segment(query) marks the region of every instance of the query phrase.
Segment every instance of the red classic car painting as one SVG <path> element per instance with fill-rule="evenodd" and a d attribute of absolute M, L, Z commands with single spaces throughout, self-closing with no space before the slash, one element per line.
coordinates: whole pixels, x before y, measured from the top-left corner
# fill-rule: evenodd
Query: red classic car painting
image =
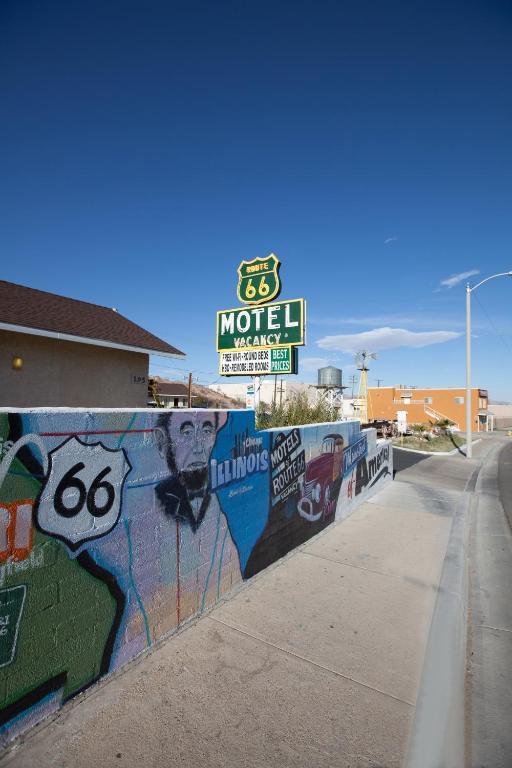
<path fill-rule="evenodd" d="M 296 506 L 300 516 L 311 522 L 334 515 L 342 479 L 344 439 L 340 434 L 329 434 L 323 440 L 320 455 L 307 462 L 302 497 Z"/>

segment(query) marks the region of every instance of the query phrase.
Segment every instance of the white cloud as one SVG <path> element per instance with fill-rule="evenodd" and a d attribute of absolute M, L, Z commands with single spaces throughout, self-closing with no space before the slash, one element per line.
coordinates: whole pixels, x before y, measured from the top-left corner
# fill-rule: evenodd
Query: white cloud
<path fill-rule="evenodd" d="M 328 359 L 321 357 L 307 357 L 303 358 L 299 357 L 300 370 L 305 371 L 315 371 L 319 368 L 324 367 L 328 365 Z"/>
<path fill-rule="evenodd" d="M 449 341 L 459 337 L 460 333 L 449 331 L 438 331 L 414 332 L 399 328 L 382 327 L 356 334 L 346 334 L 326 336 L 317 341 L 317 345 L 323 349 L 340 351 L 346 353 L 354 353 L 362 349 L 367 349 L 374 351 L 399 347 L 409 347 L 418 348 Z"/>
<path fill-rule="evenodd" d="M 308 318 L 309 323 L 317 325 L 357 325 L 361 326 L 376 325 L 383 325 L 391 323 L 408 324 L 416 323 L 417 319 L 411 316 L 407 316 L 400 314 L 384 314 L 380 315 L 374 315 L 357 317 L 353 316 L 341 317 L 327 317 L 323 318 L 314 316 Z"/>
<path fill-rule="evenodd" d="M 418 314 L 414 316 L 413 314 L 387 313 L 370 315 L 337 317 L 332 316 L 322 317 L 308 314 L 308 323 L 319 327 L 326 326 L 334 327 L 339 326 L 354 326 L 367 327 L 396 326 L 400 327 L 409 326 L 431 330 L 437 328 L 448 327 L 465 329 L 465 321 L 453 314 L 441 313 L 434 314 L 431 310 L 425 310 L 418 306 Z M 472 325 L 476 328 L 478 322 L 476 318 Z"/>
<path fill-rule="evenodd" d="M 385 237 L 384 244 L 387 244 L 398 241 L 398 236 L 394 235 L 386 238 Z"/>
<path fill-rule="evenodd" d="M 480 274 L 480 270 L 471 270 L 465 272 L 459 273 L 451 276 L 440 281 L 440 286 L 450 289 L 459 284 L 468 278 L 476 275 Z"/>

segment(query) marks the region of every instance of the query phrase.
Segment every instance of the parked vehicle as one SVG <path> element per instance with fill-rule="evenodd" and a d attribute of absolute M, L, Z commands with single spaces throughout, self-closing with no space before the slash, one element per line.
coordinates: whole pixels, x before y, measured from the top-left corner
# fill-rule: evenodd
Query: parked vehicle
<path fill-rule="evenodd" d="M 398 426 L 396 421 L 383 420 L 373 420 L 369 422 L 361 425 L 361 429 L 367 428 L 371 427 L 377 429 L 377 437 L 389 438 L 398 436 Z"/>

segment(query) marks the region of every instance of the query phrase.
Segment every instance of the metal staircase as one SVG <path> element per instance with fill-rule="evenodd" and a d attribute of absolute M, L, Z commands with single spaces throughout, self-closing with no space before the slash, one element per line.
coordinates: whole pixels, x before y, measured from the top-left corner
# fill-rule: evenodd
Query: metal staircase
<path fill-rule="evenodd" d="M 426 404 L 424 404 L 424 411 L 427 416 L 437 421 L 447 419 L 450 421 L 453 421 L 450 418 Z M 459 430 L 460 428 L 458 423 L 454 423 L 454 429 Z"/>

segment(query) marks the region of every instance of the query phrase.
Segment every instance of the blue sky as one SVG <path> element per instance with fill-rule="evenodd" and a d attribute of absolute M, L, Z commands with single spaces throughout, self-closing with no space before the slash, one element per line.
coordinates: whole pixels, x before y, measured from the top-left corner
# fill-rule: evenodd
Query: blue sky
<path fill-rule="evenodd" d="M 178 2 L 147 0 L 29 1 L 3 0 L 0 6 L 0 145 L 2 153 L 0 188 L 0 278 L 113 307 L 189 354 L 185 362 L 153 358 L 152 371 L 177 379 L 190 370 L 200 382 L 218 381 L 215 330 L 215 310 L 236 306 L 236 267 L 240 261 L 275 252 L 282 261 L 283 298 L 305 297 L 308 305 L 308 346 L 300 351 L 301 379 L 314 381 L 317 365 L 329 361 L 343 368 L 346 379 L 353 373 L 353 348 L 369 347 L 380 355 L 370 371 L 370 384 L 380 377 L 385 385 L 464 386 L 464 281 L 442 286 L 443 279 L 475 270 L 472 281 L 512 268 L 512 8 L 506 0 L 451 2 L 340 0 L 333 2 Z M 474 384 L 489 389 L 491 398 L 512 401 L 512 280 L 502 278 L 474 292 Z"/>

